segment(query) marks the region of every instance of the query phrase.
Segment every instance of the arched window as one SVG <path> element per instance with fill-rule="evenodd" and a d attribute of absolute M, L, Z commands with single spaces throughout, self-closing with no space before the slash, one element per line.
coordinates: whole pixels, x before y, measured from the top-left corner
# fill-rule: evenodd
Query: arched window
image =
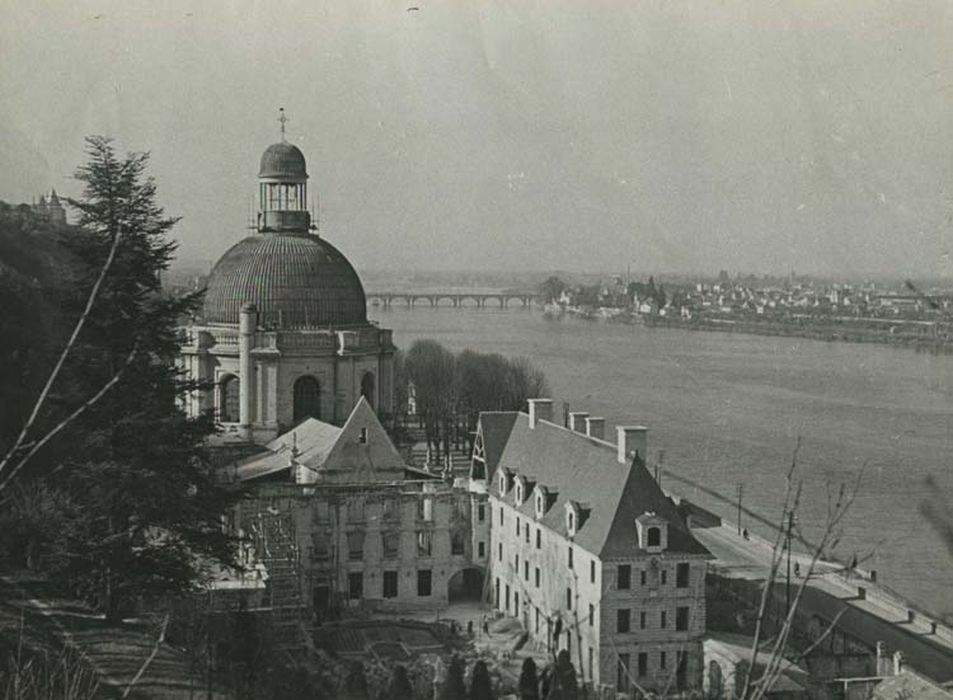
<path fill-rule="evenodd" d="M 361 395 L 370 403 L 372 407 L 376 407 L 375 396 L 375 379 L 374 374 L 370 372 L 365 372 L 361 381 Z"/>
<path fill-rule="evenodd" d="M 321 390 L 319 382 L 313 376 L 305 375 L 295 381 L 293 389 L 293 422 L 296 424 L 309 417 L 320 419 L 321 399 Z"/>
<path fill-rule="evenodd" d="M 234 375 L 225 375 L 220 382 L 220 399 L 219 403 L 220 419 L 221 423 L 237 423 L 240 419 L 239 399 L 240 389 L 240 381 L 238 377 Z"/>
<path fill-rule="evenodd" d="M 647 546 L 651 547 L 655 547 L 660 546 L 661 542 L 661 529 L 657 527 L 649 527 L 647 531 Z"/>

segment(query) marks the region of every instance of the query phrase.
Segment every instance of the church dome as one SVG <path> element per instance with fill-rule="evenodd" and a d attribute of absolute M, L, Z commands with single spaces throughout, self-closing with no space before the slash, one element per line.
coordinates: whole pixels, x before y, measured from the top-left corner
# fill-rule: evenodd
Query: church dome
<path fill-rule="evenodd" d="M 302 152 L 295 146 L 286 142 L 280 142 L 271 145 L 264 152 L 261 158 L 259 174 L 259 178 L 288 179 L 307 179 L 305 158 Z"/>
<path fill-rule="evenodd" d="M 240 307 L 247 303 L 255 304 L 259 313 L 259 322 L 262 327 L 287 329 L 349 326 L 366 324 L 366 298 L 358 275 L 343 254 L 324 240 L 308 235 L 267 235 L 246 237 L 226 252 L 214 267 L 209 278 L 203 306 L 205 321 L 209 323 L 238 324 Z"/>

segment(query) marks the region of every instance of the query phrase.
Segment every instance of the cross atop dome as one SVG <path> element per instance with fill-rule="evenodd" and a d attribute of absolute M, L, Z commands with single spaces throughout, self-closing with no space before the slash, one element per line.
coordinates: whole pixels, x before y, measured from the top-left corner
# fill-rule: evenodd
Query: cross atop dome
<path fill-rule="evenodd" d="M 279 108 L 279 114 L 278 121 L 280 122 L 281 138 L 282 142 L 286 142 L 286 124 L 290 119 L 285 115 L 285 111 L 283 107 Z"/>

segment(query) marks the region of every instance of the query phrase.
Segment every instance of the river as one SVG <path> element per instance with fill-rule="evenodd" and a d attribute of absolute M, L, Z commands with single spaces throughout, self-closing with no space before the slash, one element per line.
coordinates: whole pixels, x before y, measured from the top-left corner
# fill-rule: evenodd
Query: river
<path fill-rule="evenodd" d="M 786 473 L 799 437 L 798 471 L 805 487 L 798 519 L 807 536 L 814 535 L 827 510 L 827 490 L 854 479 L 865 464 L 862 485 L 845 523 L 845 533 L 835 553 L 845 562 L 857 553 L 862 567 L 877 570 L 879 580 L 933 613 L 953 617 L 953 556 L 919 511 L 930 491 L 925 479 L 935 477 L 941 492 L 953 503 L 953 477 L 949 465 L 953 449 L 953 356 L 933 355 L 896 347 L 623 325 L 571 319 L 546 321 L 538 310 L 371 307 L 370 317 L 393 330 L 396 344 L 405 349 L 417 338 L 433 338 L 455 352 L 465 348 L 530 358 L 546 374 L 560 415 L 562 402 L 607 419 L 606 437 L 614 439 L 616 424 L 643 424 L 649 427 L 649 462 L 653 464 L 664 449 L 664 470 L 718 492 L 735 504 L 738 484 L 743 484 L 743 505 L 778 523 Z M 663 485 L 734 520 L 736 507 L 665 476 Z M 767 527 L 746 516 L 744 522 L 752 530 L 768 535 Z"/>

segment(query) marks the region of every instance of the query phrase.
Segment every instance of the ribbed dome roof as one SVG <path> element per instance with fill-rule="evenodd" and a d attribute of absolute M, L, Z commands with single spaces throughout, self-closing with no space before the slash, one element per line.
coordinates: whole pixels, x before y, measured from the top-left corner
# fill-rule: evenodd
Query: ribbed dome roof
<path fill-rule="evenodd" d="M 247 237 L 226 252 L 214 267 L 209 279 L 204 302 L 205 322 L 238 324 L 241 305 L 251 302 L 257 306 L 261 326 L 287 329 L 358 325 L 367 323 L 365 294 L 358 276 L 343 254 L 330 244 L 314 236 L 269 235 Z"/>
<path fill-rule="evenodd" d="M 305 157 L 301 151 L 295 146 L 286 142 L 281 142 L 270 145 L 264 152 L 261 158 L 259 176 L 261 178 L 282 178 L 303 179 L 307 178 Z"/>

